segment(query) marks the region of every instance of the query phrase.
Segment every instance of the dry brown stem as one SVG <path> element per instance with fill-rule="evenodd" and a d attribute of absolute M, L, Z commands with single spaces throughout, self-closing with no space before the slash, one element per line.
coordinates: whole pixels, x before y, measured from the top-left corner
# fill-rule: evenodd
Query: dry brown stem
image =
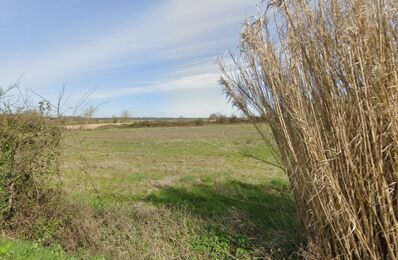
<path fill-rule="evenodd" d="M 267 13 L 244 25 L 239 55 L 234 60 L 236 70 L 230 72 L 221 64 L 222 75 L 221 83 L 227 95 L 235 105 L 249 116 L 261 114 L 266 116 L 280 151 L 280 157 L 292 184 L 300 213 L 300 217 L 314 253 L 328 258 L 363 259 L 398 259 L 398 251 L 398 61 L 398 1 L 366 0 L 333 0 L 329 1 L 283 1 L 269 9 Z"/>

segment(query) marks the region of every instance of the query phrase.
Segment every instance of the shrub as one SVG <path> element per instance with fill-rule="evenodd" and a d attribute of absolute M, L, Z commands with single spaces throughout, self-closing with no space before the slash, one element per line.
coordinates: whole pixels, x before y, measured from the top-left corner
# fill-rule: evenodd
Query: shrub
<path fill-rule="evenodd" d="M 57 121 L 37 112 L 17 112 L 10 114 L 4 113 L 0 115 L 0 200 L 1 216 L 3 220 L 7 220 L 12 217 L 13 213 L 22 207 L 26 207 L 39 202 L 45 196 L 54 188 L 55 183 L 54 179 L 59 173 L 59 166 L 61 152 L 60 147 L 63 129 Z"/>
<path fill-rule="evenodd" d="M 233 123 L 231 124 L 239 122 L 239 118 L 235 115 L 231 115 L 229 119 L 229 123 Z"/>
<path fill-rule="evenodd" d="M 228 118 L 224 115 L 220 113 L 212 113 L 209 117 L 208 121 L 210 122 L 222 124 L 228 123 Z"/>
<path fill-rule="evenodd" d="M 205 125 L 205 121 L 204 120 L 199 118 L 200 119 L 196 119 L 194 122 L 195 126 L 201 126 Z"/>
<path fill-rule="evenodd" d="M 264 115 L 270 125 L 280 152 L 275 158 L 285 168 L 291 182 L 300 212 L 300 217 L 309 240 L 307 256 L 317 258 L 374 259 L 398 259 L 398 253 L 398 86 L 398 1 L 346 0 L 316 1 L 288 1 L 272 1 L 264 15 L 245 23 L 241 37 L 239 57 L 233 57 L 236 69 L 230 73 L 221 65 L 223 74 L 221 82 L 227 95 L 233 103 L 248 116 Z"/>
<path fill-rule="evenodd" d="M 99 225 L 92 211 L 81 205 L 69 201 L 59 186 L 59 179 L 62 150 L 62 142 L 65 130 L 63 119 L 51 117 L 51 105 L 46 101 L 40 102 L 38 108 L 33 108 L 29 106 L 25 106 L 28 102 L 10 94 L 0 90 L 0 226 L 3 232 L 15 237 L 33 239 L 45 245 L 60 244 L 67 250 L 75 250 L 81 248 L 95 249 L 100 239 Z"/>

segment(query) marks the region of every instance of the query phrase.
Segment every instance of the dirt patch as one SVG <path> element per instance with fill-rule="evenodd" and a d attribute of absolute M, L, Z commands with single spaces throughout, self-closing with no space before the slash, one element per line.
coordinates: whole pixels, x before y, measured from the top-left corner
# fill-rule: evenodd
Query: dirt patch
<path fill-rule="evenodd" d="M 76 130 L 92 130 L 97 129 L 104 126 L 119 126 L 126 123 L 104 123 L 100 124 L 93 124 L 75 125 L 71 125 L 67 126 L 67 129 Z"/>

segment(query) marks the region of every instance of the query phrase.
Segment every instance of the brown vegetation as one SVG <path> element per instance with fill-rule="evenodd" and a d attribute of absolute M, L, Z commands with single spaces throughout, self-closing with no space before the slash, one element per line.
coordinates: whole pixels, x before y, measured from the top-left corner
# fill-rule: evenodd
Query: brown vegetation
<path fill-rule="evenodd" d="M 60 144 L 62 137 L 62 130 L 57 121 L 51 119 L 40 112 L 30 111 L 25 111 L 8 112 L 3 109 L 3 113 L 0 116 L 0 185 L 2 220 L 8 220 L 14 215 L 15 211 L 21 209 L 25 205 L 29 205 L 36 204 L 50 193 L 52 189 L 53 180 L 59 172 Z"/>
<path fill-rule="evenodd" d="M 225 125 L 230 124 L 251 123 L 255 122 L 258 123 L 263 123 L 265 122 L 264 118 L 258 117 L 251 117 L 250 119 L 244 118 L 239 118 L 235 116 L 228 117 L 220 115 L 221 116 L 214 117 L 210 116 L 208 120 L 199 118 L 198 119 L 170 120 L 160 120 L 162 119 L 154 120 L 146 120 L 136 121 L 132 123 L 119 123 L 97 124 L 89 124 L 81 126 L 76 125 L 68 126 L 69 129 L 85 129 L 89 130 L 96 129 L 122 128 L 145 128 L 168 127 L 188 127 L 210 125 Z"/>
<path fill-rule="evenodd" d="M 293 187 L 304 229 L 309 240 L 306 257 L 322 258 L 369 259 L 398 259 L 398 79 L 398 1 L 342 0 L 326 1 L 272 1 L 265 15 L 244 24 L 239 56 L 234 58 L 236 70 L 230 74 L 222 65 L 223 76 L 221 82 L 227 95 L 233 103 L 249 116 L 259 114 L 264 115 L 272 128 L 280 153 L 277 158 L 286 170 Z"/>

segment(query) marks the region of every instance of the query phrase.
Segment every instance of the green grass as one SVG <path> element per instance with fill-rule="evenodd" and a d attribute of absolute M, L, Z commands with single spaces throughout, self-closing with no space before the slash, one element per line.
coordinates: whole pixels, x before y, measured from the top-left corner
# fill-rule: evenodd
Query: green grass
<path fill-rule="evenodd" d="M 64 188 L 73 199 L 81 201 L 96 210 L 111 210 L 118 215 L 123 226 L 132 226 L 126 234 L 127 238 L 122 238 L 124 233 L 112 230 L 110 237 L 125 245 L 132 245 L 133 249 L 127 254 L 148 258 L 182 257 L 195 258 L 228 258 L 232 256 L 242 258 L 271 256 L 275 258 L 292 257 L 299 243 L 298 228 L 295 206 L 286 177 L 276 168 L 242 154 L 249 153 L 261 158 L 272 161 L 270 151 L 266 148 L 253 127 L 249 125 L 225 125 L 219 126 L 118 129 L 107 129 L 90 131 L 72 132 L 66 142 L 65 160 L 62 179 Z"/>
<path fill-rule="evenodd" d="M 66 252 L 58 245 L 53 245 L 46 247 L 42 246 L 37 242 L 18 240 L 8 240 L 0 237 L 0 259 L 31 260 L 51 260 L 55 259 L 64 260 L 90 259 L 95 260 L 101 260 L 105 259 L 104 257 L 94 256 L 88 256 L 86 252 L 76 252 L 72 255 Z"/>
<path fill-rule="evenodd" d="M 46 260 L 55 259 L 78 259 L 69 256 L 59 247 L 54 246 L 52 247 L 45 248 L 36 243 L 23 241 L 19 240 L 11 240 L 13 241 L 8 240 L 0 239 L 0 259 L 34 259 Z"/>
<path fill-rule="evenodd" d="M 255 131 L 251 126 L 244 126 L 217 126 L 141 129 L 116 129 L 89 131 L 85 131 L 73 136 L 68 140 L 67 145 L 65 169 L 65 185 L 76 193 L 76 189 L 86 195 L 92 193 L 94 187 L 101 192 L 121 193 L 126 192 L 131 195 L 145 196 L 151 191 L 165 184 L 172 185 L 185 184 L 189 186 L 198 182 L 209 180 L 241 180 L 247 182 L 261 183 L 275 176 L 281 176 L 279 171 L 261 163 L 232 151 L 225 151 L 224 147 L 237 151 L 249 150 L 263 157 L 268 157 L 268 151 L 263 146 Z M 87 173 L 82 180 L 82 167 Z"/>

